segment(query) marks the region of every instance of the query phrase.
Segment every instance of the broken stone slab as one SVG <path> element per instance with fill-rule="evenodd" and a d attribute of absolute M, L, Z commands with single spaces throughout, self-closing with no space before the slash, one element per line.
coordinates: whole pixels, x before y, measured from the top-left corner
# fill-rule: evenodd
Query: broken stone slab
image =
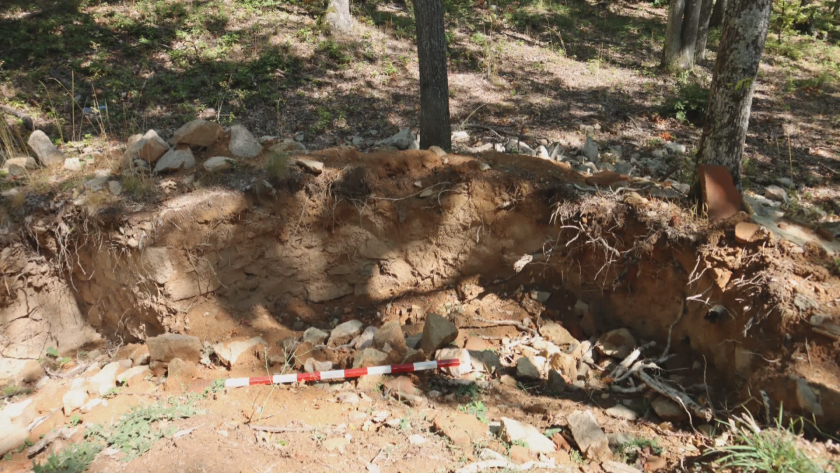
<path fill-rule="evenodd" d="M 357 339 L 354 348 L 357 350 L 361 350 L 367 348 L 372 347 L 375 334 L 380 330 L 374 326 L 368 326 Z M 410 348 L 416 348 L 416 344 L 415 347 Z"/>
<path fill-rule="evenodd" d="M 537 428 L 529 424 L 523 423 L 507 417 L 501 417 L 501 432 L 503 439 L 510 443 L 522 442 L 531 451 L 539 453 L 551 453 L 555 451 L 555 444 L 538 430 Z"/>
<path fill-rule="evenodd" d="M 322 345 L 329 336 L 329 334 L 315 327 L 309 327 L 303 334 L 301 342 L 305 343 L 309 343 L 313 345 Z"/>
<path fill-rule="evenodd" d="M 552 343 L 561 347 L 577 346 L 580 342 L 573 336 L 561 325 L 555 322 L 549 322 L 540 327 L 540 335 Z"/>
<path fill-rule="evenodd" d="M 221 136 L 224 132 L 223 128 L 217 123 L 208 121 L 201 119 L 196 119 L 185 124 L 177 130 L 169 141 L 170 146 L 175 146 L 179 144 L 187 144 L 193 146 L 208 147 L 214 144 Z"/>
<path fill-rule="evenodd" d="M 449 347 L 438 350 L 435 356 L 435 360 L 454 359 L 458 359 L 460 362 L 459 366 L 442 368 L 443 372 L 455 377 L 460 377 L 473 371 L 470 354 L 468 350 L 460 348 L 454 348 Z"/>
<path fill-rule="evenodd" d="M 663 396 L 659 396 L 651 402 L 651 407 L 658 417 L 664 421 L 671 422 L 680 422 L 688 420 L 688 413 L 684 408 L 674 401 Z"/>
<path fill-rule="evenodd" d="M 612 357 L 622 359 L 626 358 L 636 348 L 636 341 L 628 329 L 623 328 L 613 330 L 602 335 L 598 340 L 597 347 L 600 353 Z"/>
<path fill-rule="evenodd" d="M 309 172 L 316 175 L 320 175 L 324 169 L 324 163 L 313 159 L 305 158 L 296 158 L 297 165 Z"/>
<path fill-rule="evenodd" d="M 353 368 L 364 368 L 374 366 L 384 365 L 388 363 L 389 355 L 373 348 L 367 348 L 355 353 L 353 360 Z"/>
<path fill-rule="evenodd" d="M 485 440 L 489 435 L 489 430 L 487 426 L 479 420 L 476 416 L 461 412 L 453 412 L 451 413 L 441 413 L 434 417 L 433 426 L 435 431 L 440 433 L 451 440 L 455 445 L 464 448 L 469 448 L 473 442 L 479 443 Z"/>
<path fill-rule="evenodd" d="M 574 439 L 581 451 L 587 459 L 605 461 L 611 459 L 612 455 L 609 445 L 609 440 L 595 419 L 591 411 L 576 411 L 568 416 L 567 420 Z"/>
<path fill-rule="evenodd" d="M 172 149 L 162 156 L 157 162 L 154 169 L 154 173 L 168 172 L 175 171 L 182 169 L 190 169 L 195 167 L 196 162 L 192 152 L 189 148 L 184 149 Z"/>
<path fill-rule="evenodd" d="M 126 384 L 128 380 L 136 376 L 140 376 L 151 375 L 151 369 L 146 365 L 142 365 L 140 366 L 135 366 L 121 373 L 117 376 L 116 381 L 121 384 Z"/>
<path fill-rule="evenodd" d="M 217 172 L 225 170 L 231 169 L 236 162 L 236 161 L 230 158 L 222 156 L 216 156 L 212 157 L 203 163 L 204 169 L 209 172 Z"/>
<path fill-rule="evenodd" d="M 30 136 L 27 143 L 34 153 L 40 163 L 45 166 L 50 166 L 58 164 L 63 164 L 65 158 L 64 154 L 55 147 L 47 135 L 42 130 L 35 130 Z"/>
<path fill-rule="evenodd" d="M 399 354 L 401 359 L 406 354 L 407 348 L 405 339 L 399 323 L 393 321 L 385 324 L 376 332 L 371 343 L 374 348 L 387 353 L 394 349 Z M 386 347 L 391 347 L 387 351 Z"/>
<path fill-rule="evenodd" d="M 201 355 L 202 346 L 200 341 L 197 337 L 179 334 L 165 334 L 150 338 L 147 341 L 151 361 L 168 362 L 175 358 L 179 358 L 183 360 L 195 363 L 199 362 Z"/>
<path fill-rule="evenodd" d="M 361 333 L 364 325 L 361 321 L 355 320 L 351 320 L 337 326 L 332 330 L 329 338 L 328 345 L 332 347 L 343 345 L 348 343 Z"/>
<path fill-rule="evenodd" d="M 608 409 L 604 412 L 612 417 L 619 419 L 631 421 L 635 421 L 639 415 L 635 411 L 621 404 L 618 404 Z"/>
<path fill-rule="evenodd" d="M 259 141 L 242 125 L 235 125 L 230 128 L 231 136 L 228 148 L 233 155 L 240 158 L 252 158 L 256 156 L 262 151 L 262 147 Z"/>
<path fill-rule="evenodd" d="M 84 405 L 87 398 L 87 394 L 84 389 L 78 388 L 80 389 L 73 389 L 64 394 L 62 399 L 64 416 L 69 416 L 74 411 L 80 408 Z"/>
<path fill-rule="evenodd" d="M 259 344 L 267 345 L 266 341 L 260 337 L 254 337 L 243 341 L 234 341 L 227 344 L 221 343 L 222 342 L 213 345 L 213 350 L 219 359 L 221 363 L 230 368 L 234 365 L 240 356 L 248 350 Z"/>
<path fill-rule="evenodd" d="M 426 315 L 420 346 L 425 353 L 430 355 L 434 353 L 439 349 L 454 341 L 458 335 L 458 330 L 455 324 L 449 320 L 435 313 L 431 313 Z"/>
<path fill-rule="evenodd" d="M 310 373 L 328 371 L 333 368 L 333 363 L 330 361 L 319 361 L 313 357 L 306 360 L 304 364 L 304 372 Z"/>

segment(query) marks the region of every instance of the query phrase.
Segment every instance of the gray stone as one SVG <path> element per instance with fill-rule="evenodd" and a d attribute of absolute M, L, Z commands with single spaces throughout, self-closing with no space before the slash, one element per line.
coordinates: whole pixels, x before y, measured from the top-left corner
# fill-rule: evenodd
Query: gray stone
<path fill-rule="evenodd" d="M 139 366 L 135 366 L 121 373 L 116 377 L 116 381 L 121 384 L 125 384 L 128 380 L 134 377 L 134 376 L 151 374 L 150 366 L 144 365 Z"/>
<path fill-rule="evenodd" d="M 774 185 L 770 185 L 765 188 L 765 192 L 764 196 L 769 199 L 775 201 L 783 203 L 788 203 L 789 199 L 787 192 L 782 188 Z"/>
<path fill-rule="evenodd" d="M 420 345 L 422 338 L 422 333 L 418 334 L 417 334 L 407 337 L 406 338 L 406 344 L 408 348 L 417 349 Z"/>
<path fill-rule="evenodd" d="M 535 150 L 522 141 L 514 138 L 508 140 L 505 146 L 505 151 L 509 153 L 515 153 L 532 156 L 536 154 Z"/>
<path fill-rule="evenodd" d="M 568 388 L 568 384 L 561 372 L 557 370 L 551 369 L 548 374 L 548 378 L 547 387 L 548 391 L 552 393 L 561 393 L 565 392 Z"/>
<path fill-rule="evenodd" d="M 379 329 L 373 326 L 368 326 L 362 333 L 358 338 L 354 346 L 355 350 L 361 350 L 367 348 L 372 347 L 375 334 L 377 333 Z"/>
<path fill-rule="evenodd" d="M 536 362 L 531 357 L 523 356 L 516 361 L 516 373 L 518 378 L 531 379 L 531 380 L 538 379 L 541 377 L 540 371 Z"/>
<path fill-rule="evenodd" d="M 674 154 L 685 154 L 687 150 L 686 146 L 678 143 L 671 142 L 667 142 L 663 145 L 668 151 Z"/>
<path fill-rule="evenodd" d="M 624 161 L 617 161 L 615 164 L 614 170 L 620 174 L 630 176 L 632 176 L 634 171 L 634 166 L 631 164 Z"/>
<path fill-rule="evenodd" d="M 165 334 L 147 339 L 147 345 L 149 349 L 150 357 L 151 361 L 168 362 L 175 358 L 196 363 L 200 360 L 202 345 L 200 341 L 197 337 L 179 334 Z"/>
<path fill-rule="evenodd" d="M 356 148 L 362 147 L 365 145 L 366 141 L 363 137 L 359 136 L 353 136 L 350 141 L 352 145 L 358 147 Z"/>
<path fill-rule="evenodd" d="M 353 368 L 363 368 L 388 364 L 388 354 L 372 348 L 367 348 L 355 353 L 353 360 Z"/>
<path fill-rule="evenodd" d="M 546 147 L 541 145 L 537 148 L 537 149 L 536 153 L 538 157 L 545 159 L 552 159 Z"/>
<path fill-rule="evenodd" d="M 212 157 L 203 163 L 204 169 L 209 172 L 216 172 L 231 169 L 236 161 L 230 158 L 222 156 L 215 156 L 217 157 Z"/>
<path fill-rule="evenodd" d="M 122 186 L 120 182 L 118 181 L 113 180 L 108 182 L 109 192 L 110 190 L 111 194 L 117 196 L 121 194 L 122 190 Z"/>
<path fill-rule="evenodd" d="M 685 409 L 674 401 L 668 398 L 661 396 L 659 396 L 651 402 L 651 407 L 658 417 L 664 421 L 673 422 L 680 422 L 688 419 L 688 414 Z"/>
<path fill-rule="evenodd" d="M 451 141 L 454 143 L 462 143 L 470 141 L 470 134 L 466 131 L 454 131 L 451 136 Z"/>
<path fill-rule="evenodd" d="M 103 187 L 108 181 L 110 177 L 106 175 L 97 177 L 87 180 L 84 184 L 84 188 L 93 192 L 96 192 L 102 189 Z"/>
<path fill-rule="evenodd" d="M 581 150 L 581 154 L 586 157 L 590 161 L 597 161 L 600 157 L 598 146 L 590 136 L 587 136 L 584 144 Z"/>
<path fill-rule="evenodd" d="M 139 171 L 145 173 L 147 173 L 151 171 L 151 166 L 146 161 L 137 159 L 132 162 L 135 171 Z"/>
<path fill-rule="evenodd" d="M 235 125 L 231 127 L 231 136 L 229 146 L 230 152 L 235 156 L 241 158 L 252 158 L 258 155 L 262 151 L 262 147 L 257 139 L 242 125 Z"/>
<path fill-rule="evenodd" d="M 553 293 L 545 291 L 531 291 L 530 295 L 532 299 L 533 299 L 543 304 L 546 303 Z"/>
<path fill-rule="evenodd" d="M 143 135 L 134 135 L 129 139 L 125 154 L 126 159 L 133 161 L 139 159 L 150 163 L 154 163 L 169 150 L 168 144 L 153 130 L 149 130 Z"/>
<path fill-rule="evenodd" d="M 458 335 L 458 330 L 454 323 L 443 317 L 437 314 L 429 313 L 426 318 L 420 345 L 421 349 L 428 355 L 431 356 L 439 349 L 454 341 Z"/>
<path fill-rule="evenodd" d="M 541 336 L 552 343 L 561 347 L 578 345 L 580 342 L 575 338 L 561 325 L 555 322 L 549 322 L 540 327 L 539 331 Z"/>
<path fill-rule="evenodd" d="M 328 343 L 329 346 L 333 347 L 346 344 L 361 333 L 364 326 L 363 323 L 357 320 L 350 320 L 352 321 L 345 322 L 335 327 L 331 332 Z"/>
<path fill-rule="evenodd" d="M 796 381 L 796 397 L 800 408 L 809 413 L 811 413 L 817 416 L 823 416 L 825 413 L 821 405 L 818 395 L 811 387 L 806 380 L 802 378 L 798 378 Z"/>
<path fill-rule="evenodd" d="M 182 169 L 190 169 L 196 166 L 196 162 L 191 150 L 189 148 L 185 149 L 172 149 L 162 156 L 157 162 L 153 171 L 156 173 L 175 171 Z"/>
<path fill-rule="evenodd" d="M 297 165 L 309 172 L 313 174 L 318 175 L 322 173 L 324 169 L 324 164 L 321 162 L 316 160 L 305 158 L 297 158 L 296 161 Z"/>
<path fill-rule="evenodd" d="M 86 403 L 87 395 L 84 389 L 74 389 L 65 393 L 62 399 L 64 415 L 69 416 L 74 411 L 81 408 Z"/>
<path fill-rule="evenodd" d="M 79 158 L 67 158 L 64 163 L 64 169 L 71 171 L 77 171 L 81 170 L 84 165 L 83 161 Z"/>
<path fill-rule="evenodd" d="M 591 411 L 576 411 L 567 417 L 567 420 L 574 439 L 581 451 L 587 459 L 605 461 L 610 459 L 612 455 L 609 445 L 609 440 L 595 419 Z"/>
<path fill-rule="evenodd" d="M 625 328 L 621 328 L 613 330 L 602 335 L 598 340 L 597 346 L 600 353 L 612 357 L 622 359 L 626 357 L 635 349 L 636 345 L 635 339 L 629 331 Z"/>
<path fill-rule="evenodd" d="M 313 345 L 319 345 L 323 344 L 325 340 L 329 337 L 329 334 L 315 327 L 310 327 L 303 333 L 302 340 L 303 343 L 308 343 Z"/>
<path fill-rule="evenodd" d="M 193 146 L 208 147 L 214 144 L 221 136 L 224 132 L 223 128 L 217 123 L 208 121 L 201 119 L 196 119 L 185 124 L 175 132 L 169 143 L 172 147 L 178 144 L 187 144 Z"/>
<path fill-rule="evenodd" d="M 222 343 L 218 343 L 213 346 L 214 353 L 217 355 L 221 363 L 228 367 L 235 365 L 239 357 L 248 350 L 260 344 L 266 345 L 265 340 L 260 337 L 254 337 L 243 341 L 234 341 L 227 344 Z"/>
<path fill-rule="evenodd" d="M 460 377 L 473 371 L 471 356 L 468 350 L 460 348 L 445 347 L 438 350 L 435 357 L 436 360 L 457 359 L 461 362 L 458 367 L 449 367 L 441 368 L 443 372 L 455 377 Z"/>
<path fill-rule="evenodd" d="M 396 134 L 377 142 L 375 146 L 382 147 L 392 146 L 400 150 L 406 150 L 412 147 L 415 143 L 416 139 L 416 135 L 412 132 L 410 128 L 403 128 Z"/>
<path fill-rule="evenodd" d="M 293 155 L 306 154 L 307 152 L 305 145 L 294 140 L 288 139 L 284 139 L 283 141 L 274 145 L 269 150 L 274 153 Z"/>
<path fill-rule="evenodd" d="M 304 364 L 304 372 L 310 373 L 328 371 L 332 369 L 333 363 L 329 361 L 318 361 L 313 357 L 306 360 Z"/>
<path fill-rule="evenodd" d="M 36 170 L 38 167 L 37 163 L 34 158 L 27 156 L 25 157 L 20 157 L 9 159 L 4 163 L 3 168 L 7 171 L 10 176 L 25 176 L 30 171 Z"/>
<path fill-rule="evenodd" d="M 659 148 L 659 149 L 653 151 L 652 154 L 653 157 L 660 160 L 666 158 L 669 154 L 667 149 L 663 148 Z"/>
<path fill-rule="evenodd" d="M 65 157 L 53 144 L 45 133 L 40 130 L 35 130 L 30 136 L 27 143 L 34 153 L 40 163 L 45 166 L 50 166 L 56 164 L 63 164 Z"/>
<path fill-rule="evenodd" d="M 376 332 L 372 341 L 372 347 L 387 353 L 394 349 L 399 353 L 404 355 L 407 350 L 406 342 L 399 323 L 394 321 L 385 324 Z M 385 348 L 390 346 L 390 350 Z"/>
<path fill-rule="evenodd" d="M 795 188 L 795 185 L 793 181 L 789 178 L 783 177 L 778 177 L 780 178 L 776 178 L 776 183 L 785 188 Z"/>
<path fill-rule="evenodd" d="M 534 452 L 548 454 L 555 451 L 555 447 L 554 443 L 544 435 L 535 427 L 529 424 L 519 422 L 511 418 L 501 417 L 501 432 L 503 439 L 510 443 L 515 443 L 520 442 L 525 444 L 526 448 Z"/>
<path fill-rule="evenodd" d="M 629 408 L 620 404 L 607 409 L 606 413 L 612 417 L 625 420 L 631 421 L 635 421 L 638 416 L 636 412 Z"/>

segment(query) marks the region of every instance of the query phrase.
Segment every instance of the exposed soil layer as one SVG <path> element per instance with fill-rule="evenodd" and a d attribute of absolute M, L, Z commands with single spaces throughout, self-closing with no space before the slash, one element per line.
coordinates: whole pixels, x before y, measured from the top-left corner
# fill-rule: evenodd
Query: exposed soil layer
<path fill-rule="evenodd" d="M 282 180 L 267 181 L 259 162 L 222 177 L 198 175 L 198 191 L 174 178 L 171 192 L 155 203 L 122 201 L 88 213 L 68 202 L 27 218 L 19 237 L 11 237 L 3 253 L 7 288 L 1 297 L 5 343 L 4 358 L 35 359 L 53 342 L 66 354 L 100 337 L 131 342 L 166 332 L 188 333 L 210 342 L 260 334 L 276 352 L 278 342 L 311 326 L 324 328 L 352 318 L 376 325 L 398 319 L 409 336 L 421 330 L 425 312 L 446 312 L 466 334 L 504 336 L 511 328 L 490 327 L 479 319 L 516 320 L 535 327 L 556 319 L 580 340 L 618 327 L 628 327 L 639 340 L 655 340 L 682 355 L 664 367 L 679 368 L 698 360 L 688 376 L 715 388 L 705 401 L 717 408 L 736 397 L 755 408 L 761 407 L 759 391 L 766 390 L 775 405 L 800 411 L 795 382 L 802 376 L 819 394 L 826 426 L 840 422 L 840 382 L 836 340 L 813 332 L 810 323 L 815 315 L 837 325 L 840 284 L 823 266 L 825 254 L 768 237 L 747 246 L 734 241 L 735 220 L 714 224 L 694 218 L 645 181 L 628 182 L 623 190 L 593 194 L 580 191 L 584 179 L 564 164 L 534 158 L 490 153 L 477 158 L 417 151 L 364 154 L 343 147 L 310 154 L 327 166 L 321 175 L 308 174 L 292 164 Z M 33 313 L 32 300 L 51 299 L 62 306 L 56 322 L 38 314 L 54 313 L 41 304 Z M 19 324 L 39 322 L 29 330 L 40 334 L 20 338 Z M 265 372 L 257 362 L 230 375 Z M 552 292 L 543 304 L 530 295 L 535 290 Z M 38 343 L 18 354 L 20 340 Z M 589 305 L 587 310 L 574 310 L 577 299 Z"/>

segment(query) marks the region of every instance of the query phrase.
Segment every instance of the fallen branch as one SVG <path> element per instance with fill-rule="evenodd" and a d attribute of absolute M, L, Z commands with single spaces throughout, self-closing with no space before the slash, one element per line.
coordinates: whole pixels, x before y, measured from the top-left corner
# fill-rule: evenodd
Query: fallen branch
<path fill-rule="evenodd" d="M 668 338 L 667 343 L 665 349 L 657 362 L 662 363 L 667 355 L 670 349 L 672 340 L 672 333 L 673 329 L 681 320 L 685 312 L 686 306 L 686 297 L 684 293 L 681 296 L 681 307 L 677 316 L 673 323 L 669 326 Z"/>
<path fill-rule="evenodd" d="M 688 395 L 673 388 L 667 385 L 655 378 L 642 371 L 640 371 L 635 374 L 639 379 L 651 388 L 664 396 L 668 397 L 682 406 L 688 412 L 690 418 L 692 413 L 707 422 L 711 420 L 713 416 L 713 411 L 709 408 L 705 408 L 699 405 L 691 399 Z"/>
<path fill-rule="evenodd" d="M 522 139 L 536 140 L 537 138 L 531 135 L 523 134 L 489 126 L 480 124 L 468 124 L 463 127 L 466 128 L 478 129 L 488 131 L 507 136 L 517 138 L 521 141 Z"/>
<path fill-rule="evenodd" d="M 656 343 L 653 341 L 641 346 L 637 348 L 629 355 L 609 374 L 609 378 L 615 379 L 627 372 L 640 355 L 642 351 L 652 346 L 655 346 Z"/>

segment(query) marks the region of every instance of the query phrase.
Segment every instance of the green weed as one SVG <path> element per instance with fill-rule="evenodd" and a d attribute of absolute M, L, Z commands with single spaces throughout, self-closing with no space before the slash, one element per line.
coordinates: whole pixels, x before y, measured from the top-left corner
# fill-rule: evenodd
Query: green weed
<path fill-rule="evenodd" d="M 662 449 L 659 445 L 657 439 L 652 440 L 641 438 L 634 438 L 633 441 L 619 444 L 616 448 L 615 453 L 626 463 L 634 463 L 636 460 L 641 450 L 649 447 L 654 455 L 659 455 L 662 453 Z"/>
<path fill-rule="evenodd" d="M 51 453 L 44 464 L 35 463 L 32 470 L 36 473 L 80 473 L 85 471 L 96 456 L 104 447 L 100 443 L 88 441 L 84 441 L 76 444 L 71 445 L 57 453 Z"/>
<path fill-rule="evenodd" d="M 466 405 L 461 405 L 457 408 L 462 412 L 476 416 L 480 421 L 486 424 L 489 424 L 489 420 L 487 417 L 487 408 L 482 401 L 475 400 Z"/>

